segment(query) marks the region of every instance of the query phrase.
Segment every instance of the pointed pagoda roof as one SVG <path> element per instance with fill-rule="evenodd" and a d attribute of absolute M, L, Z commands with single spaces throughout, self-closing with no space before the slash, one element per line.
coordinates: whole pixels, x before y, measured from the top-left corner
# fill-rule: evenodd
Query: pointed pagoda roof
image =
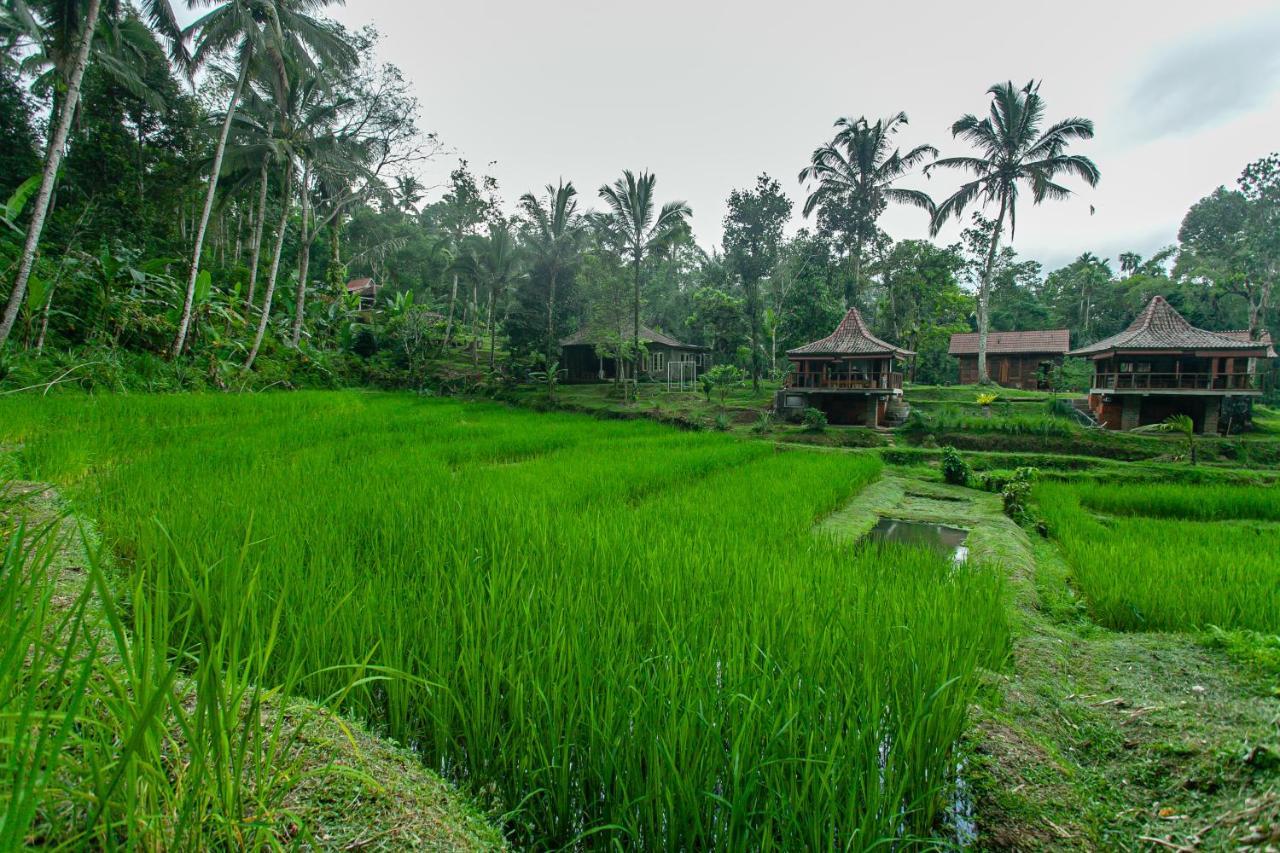
<path fill-rule="evenodd" d="M 833 333 L 824 338 L 787 351 L 787 356 L 845 356 L 849 355 L 906 357 L 915 355 L 914 352 L 890 344 L 878 338 L 871 333 L 857 308 L 850 308 Z"/>
<path fill-rule="evenodd" d="M 1121 351 L 1184 350 L 1234 350 L 1246 354 L 1265 355 L 1266 345 L 1259 342 L 1244 340 L 1226 333 L 1214 332 L 1194 327 L 1161 296 L 1156 295 L 1127 329 L 1117 334 L 1067 353 L 1073 356 L 1089 356 Z"/>

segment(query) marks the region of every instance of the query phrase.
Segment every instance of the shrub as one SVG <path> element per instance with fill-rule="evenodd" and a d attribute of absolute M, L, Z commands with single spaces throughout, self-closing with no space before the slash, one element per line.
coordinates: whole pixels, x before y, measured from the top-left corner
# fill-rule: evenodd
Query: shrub
<path fill-rule="evenodd" d="M 949 446 L 943 449 L 942 460 L 942 472 L 945 482 L 956 485 L 967 485 L 972 475 L 971 469 L 954 447 Z"/>
<path fill-rule="evenodd" d="M 702 375 L 703 388 L 709 401 L 711 388 L 719 390 L 720 403 L 723 408 L 729 390 L 741 384 L 745 377 L 744 372 L 735 366 L 727 364 L 721 364 L 713 367 Z"/>
<path fill-rule="evenodd" d="M 1034 481 L 1038 474 L 1037 469 L 1029 467 L 1020 467 L 1014 471 L 1012 475 L 1003 485 L 1000 492 L 1002 498 L 1004 511 L 1007 516 L 1019 523 L 1024 523 L 1030 520 L 1028 505 Z"/>
<path fill-rule="evenodd" d="M 760 413 L 757 419 L 751 428 L 752 432 L 759 434 L 763 434 L 767 433 L 772 429 L 773 421 L 773 413 L 766 411 Z"/>
<path fill-rule="evenodd" d="M 810 407 L 805 410 L 802 421 L 805 430 L 811 432 L 821 432 L 825 430 L 828 425 L 828 419 L 824 412 L 814 407 Z"/>
<path fill-rule="evenodd" d="M 727 415 L 720 413 L 714 417 L 712 422 L 715 429 L 722 432 L 731 430 L 731 422 Z"/>

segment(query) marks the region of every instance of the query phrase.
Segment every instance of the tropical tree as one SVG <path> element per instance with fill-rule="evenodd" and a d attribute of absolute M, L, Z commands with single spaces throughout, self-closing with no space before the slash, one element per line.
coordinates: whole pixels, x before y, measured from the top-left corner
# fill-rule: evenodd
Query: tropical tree
<path fill-rule="evenodd" d="M 571 274 L 578 259 L 587 231 L 586 221 L 577 211 L 577 192 L 572 183 L 561 180 L 558 185 L 547 184 L 544 200 L 530 193 L 521 196 L 520 204 L 527 221 L 527 241 L 532 263 L 546 275 L 548 281 L 546 336 L 544 364 L 550 366 L 553 362 L 553 353 L 556 345 L 555 320 L 557 285 L 562 277 Z"/>
<path fill-rule="evenodd" d="M 644 170 L 638 177 L 630 170 L 625 170 L 622 177 L 611 185 L 600 186 L 599 196 L 606 202 L 608 209 L 603 218 L 603 222 L 632 268 L 633 296 L 632 376 L 636 374 L 636 362 L 640 349 L 639 333 L 640 327 L 641 277 L 643 262 L 669 245 L 673 238 L 686 227 L 692 211 L 684 201 L 668 202 L 655 212 L 654 189 L 657 176 Z"/>
<path fill-rule="evenodd" d="M 992 98 L 989 117 L 979 119 L 970 113 L 953 123 L 952 136 L 970 143 L 977 149 L 977 155 L 941 158 L 926 167 L 926 174 L 938 167 L 960 169 L 974 176 L 934 210 L 930 231 L 935 236 L 947 220 L 959 217 L 970 204 L 997 205 L 998 211 L 993 224 L 978 293 L 978 378 L 983 384 L 990 382 L 985 359 L 990 322 L 988 311 L 991 279 L 1006 219 L 1012 241 L 1016 232 L 1016 204 L 1020 187 L 1029 187 L 1034 204 L 1071 197 L 1071 190 L 1055 181 L 1062 175 L 1075 176 L 1095 187 L 1101 175 L 1096 165 L 1087 157 L 1065 153 L 1071 141 L 1092 139 L 1095 131 L 1089 118 L 1069 117 L 1041 131 L 1045 108 L 1035 80 L 1018 89 L 1010 81 L 994 85 L 987 91 Z"/>
<path fill-rule="evenodd" d="M 1220 187 L 1194 204 L 1183 219 L 1178 235 L 1179 243 L 1176 271 L 1179 276 L 1195 281 L 1210 282 L 1220 291 L 1241 297 L 1247 302 L 1250 337 L 1257 340 L 1264 328 L 1277 280 L 1280 276 L 1280 153 L 1249 163 L 1238 180 L 1238 191 Z"/>
<path fill-rule="evenodd" d="M 489 336 L 489 369 L 493 371 L 495 364 L 496 331 L 494 325 L 495 313 L 498 302 L 512 285 L 524 274 L 521 254 L 513 233 L 505 222 L 496 222 L 491 224 L 485 236 L 472 238 L 470 245 L 475 281 L 484 284 L 488 291 L 486 324 Z M 478 352 L 473 347 L 473 357 Z"/>
<path fill-rule="evenodd" d="M 234 54 L 237 68 L 215 148 L 206 187 L 204 204 L 195 230 L 193 251 L 183 305 L 172 349 L 174 357 L 181 353 L 186 339 L 205 238 L 214 203 L 231 125 L 252 70 L 259 57 L 264 58 L 277 78 L 276 85 L 288 87 L 289 65 L 315 73 L 317 63 L 348 68 L 356 59 L 354 52 L 333 24 L 313 17 L 312 12 L 332 4 L 337 0 L 227 0 L 190 25 L 184 33 L 197 39 L 192 64 L 193 69 L 229 52 Z"/>
<path fill-rule="evenodd" d="M 13 20 L 12 29 L 30 34 L 38 48 L 37 55 L 51 67 L 55 80 L 55 99 L 50 138 L 14 282 L 3 314 L 0 318 L 0 347 L 4 346 L 22 307 L 44 225 L 49 212 L 55 182 L 79 99 L 85 70 L 89 63 L 95 36 L 103 12 L 112 17 L 118 16 L 121 6 L 117 0 L 89 0 L 73 0 L 67 2 L 31 3 L 25 0 L 13 0 L 6 5 L 5 18 Z M 178 28 L 168 0 L 145 0 L 145 10 L 153 26 L 172 37 L 177 36 Z M 175 59 L 185 58 L 185 54 L 175 47 Z M 182 40 L 173 38 L 175 46 Z"/>
<path fill-rule="evenodd" d="M 1191 465 L 1197 465 L 1197 441 L 1195 427 L 1192 418 L 1185 414 L 1173 414 L 1162 421 L 1133 429 L 1132 432 L 1162 433 L 1171 433 L 1180 436 L 1185 444 L 1188 460 Z"/>
<path fill-rule="evenodd" d="M 431 212 L 447 242 L 446 248 L 449 261 L 445 269 L 451 280 L 451 284 L 443 346 L 447 348 L 453 335 L 459 283 L 469 264 L 465 247 L 470 237 L 478 233 L 479 226 L 494 215 L 496 205 L 492 197 L 496 191 L 496 180 L 486 175 L 479 184 L 469 170 L 465 160 L 450 173 L 450 189 Z"/>
<path fill-rule="evenodd" d="M 933 214 L 934 204 L 930 197 L 922 191 L 901 188 L 894 185 L 928 157 L 937 157 L 937 149 L 927 144 L 919 145 L 904 154 L 892 145 L 894 136 L 908 123 L 907 114 L 900 112 L 872 123 L 864 117 L 838 119 L 835 124 L 837 132 L 830 142 L 814 150 L 809 165 L 799 172 L 800 183 L 814 185 L 801 211 L 806 218 L 818 209 L 820 231 L 841 236 L 852 262 L 852 276 L 844 290 L 844 308 L 853 307 L 859 290 L 867 247 L 878 236 L 877 220 L 890 203 L 912 206 Z"/>
<path fill-rule="evenodd" d="M 726 260 L 741 281 L 745 293 L 751 350 L 750 369 L 753 391 L 758 393 L 761 368 L 761 280 L 771 274 L 777 261 L 785 224 L 790 218 L 792 205 L 776 180 L 763 173 L 758 178 L 754 190 L 733 190 L 728 201 L 728 212 L 724 220 L 724 246 Z"/>

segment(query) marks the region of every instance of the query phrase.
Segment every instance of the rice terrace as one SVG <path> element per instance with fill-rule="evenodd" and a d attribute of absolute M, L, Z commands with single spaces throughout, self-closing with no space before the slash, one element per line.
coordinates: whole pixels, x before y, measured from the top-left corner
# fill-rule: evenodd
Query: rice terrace
<path fill-rule="evenodd" d="M 1000 0 L 982 6 L 928 1 L 906 20 L 891 7 L 821 3 L 621 7 L 379 0 L 8 0 L 0 5 L 0 850 L 1280 851 L 1280 65 L 1280 12 L 1260 0 L 1165 4 L 1157 21 L 1139 5 L 1080 0 L 1068 16 Z"/>

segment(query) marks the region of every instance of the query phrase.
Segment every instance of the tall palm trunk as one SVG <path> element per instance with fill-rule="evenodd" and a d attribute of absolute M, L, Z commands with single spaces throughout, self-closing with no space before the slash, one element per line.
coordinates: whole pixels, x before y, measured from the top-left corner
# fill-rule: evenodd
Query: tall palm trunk
<path fill-rule="evenodd" d="M 234 114 L 248 76 L 251 54 L 247 49 L 242 59 L 240 72 L 230 98 L 215 151 L 201 216 L 196 228 L 192 258 L 182 312 L 178 328 L 171 350 L 171 357 L 177 358 L 182 352 L 190 325 L 196 284 L 199 275 L 202 250 L 213 206 L 230 128 Z"/>
<path fill-rule="evenodd" d="M 496 299 L 496 289 L 491 289 L 488 308 L 488 315 L 487 326 L 490 339 L 489 354 L 489 368 L 491 374 L 494 371 L 495 361 L 496 333 L 493 325 Z"/>
<path fill-rule="evenodd" d="M 860 239 L 855 245 L 852 258 L 853 266 L 853 272 L 851 284 L 849 289 L 845 295 L 845 303 L 844 308 L 846 311 L 850 308 L 856 305 L 858 292 L 861 276 L 863 248 Z"/>
<path fill-rule="evenodd" d="M 340 252 L 341 248 L 340 239 L 341 217 L 337 217 L 331 224 L 329 237 L 330 239 L 329 278 L 335 293 L 339 294 L 343 292 L 342 287 L 345 283 L 340 273 L 342 269 Z"/>
<path fill-rule="evenodd" d="M 87 66 L 102 0 L 90 0 L 85 20 L 85 31 L 81 38 L 68 82 L 65 98 L 57 115 L 57 123 L 47 151 L 41 181 L 25 240 L 16 278 L 0 322 L 0 349 L 4 346 L 18 317 L 30 278 L 43 228 L 49 209 L 55 182 L 69 131 L 80 95 L 83 76 Z"/>
<path fill-rule="evenodd" d="M 474 366 L 478 366 L 479 362 L 479 345 L 478 341 L 479 337 L 480 325 L 478 294 L 478 280 L 473 278 L 473 289 L 470 307 L 470 315 L 472 335 L 472 339 L 470 343 L 470 347 Z"/>
<path fill-rule="evenodd" d="M 1007 208 L 1007 196 L 1002 196 L 1000 208 L 994 227 L 978 297 L 978 369 L 979 383 L 985 385 L 991 382 L 987 367 L 987 345 L 989 330 L 989 315 L 988 311 L 991 280 L 1004 218 Z"/>
<path fill-rule="evenodd" d="M 311 162 L 306 160 L 304 166 L 301 193 L 301 230 L 299 246 L 299 275 L 295 297 L 295 311 L 289 344 L 296 349 L 299 345 L 302 331 L 309 270 L 310 251 L 312 240 L 309 217 L 310 211 L 309 184 L 311 173 Z"/>
<path fill-rule="evenodd" d="M 633 298 L 633 348 L 631 356 L 632 367 L 631 374 L 633 378 L 638 380 L 640 352 L 639 348 L 641 280 L 641 260 L 639 247 L 637 246 L 633 264 L 634 269 Z"/>
<path fill-rule="evenodd" d="M 251 350 L 242 369 L 242 375 L 249 372 L 260 350 L 270 318 L 271 309 L 285 237 L 289 213 L 291 213 L 293 164 L 290 156 L 286 165 L 281 215 L 263 304 L 255 337 Z"/>
<path fill-rule="evenodd" d="M 547 371 L 551 370 L 553 350 L 556 345 L 556 341 L 554 329 L 554 321 L 556 294 L 556 271 L 554 265 L 549 271 L 548 309 L 547 320 L 547 338 L 545 364 Z"/>
<path fill-rule="evenodd" d="M 443 342 L 443 349 L 447 349 L 449 345 L 453 328 L 454 321 L 458 287 L 458 275 L 456 271 L 452 274 L 452 283 L 446 327 Z"/>
<path fill-rule="evenodd" d="M 269 159 L 264 156 L 260 174 L 260 183 L 258 203 L 255 218 L 255 228 L 250 255 L 250 276 L 246 298 L 246 314 L 252 311 L 260 262 L 260 257 L 265 221 L 269 171 L 268 173 Z"/>
<path fill-rule="evenodd" d="M 760 387 L 760 351 L 759 330 L 760 326 L 759 309 L 759 281 L 757 278 L 748 290 L 748 314 L 751 327 L 750 335 L 751 341 L 751 369 L 753 393 L 759 393 Z"/>

